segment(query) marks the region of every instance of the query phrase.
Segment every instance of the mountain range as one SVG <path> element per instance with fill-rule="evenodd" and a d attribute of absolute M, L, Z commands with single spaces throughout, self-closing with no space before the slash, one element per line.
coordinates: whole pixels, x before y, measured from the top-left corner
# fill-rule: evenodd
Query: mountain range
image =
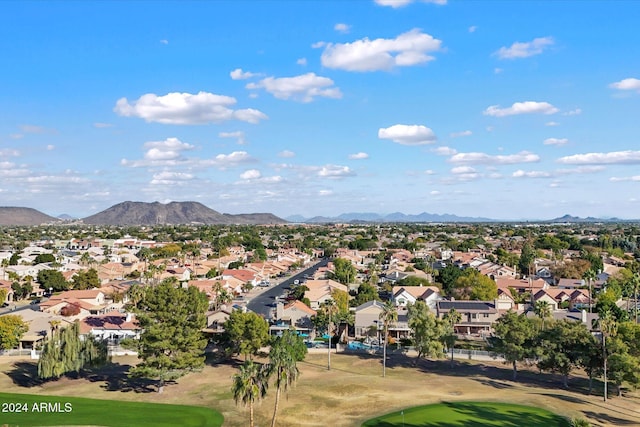
<path fill-rule="evenodd" d="M 460 223 L 483 222 L 520 222 L 565 223 L 638 222 L 638 220 L 623 220 L 616 218 L 598 218 L 590 217 L 584 218 L 568 215 L 549 220 L 510 221 L 479 217 L 469 217 L 450 214 L 434 214 L 425 212 L 418 214 L 406 214 L 399 212 L 384 215 L 368 212 L 359 213 L 355 212 L 341 214 L 335 217 L 318 216 L 309 218 L 298 215 L 287 216 L 284 220 L 270 213 L 232 214 L 220 213 L 198 202 L 173 202 L 165 204 L 157 202 L 150 203 L 126 201 L 115 205 L 105 210 L 82 219 L 75 220 L 66 214 L 56 218 L 34 209 L 25 207 L 0 207 L 0 226 L 31 226 L 36 225 L 74 222 L 95 225 L 120 225 L 131 226 L 169 224 L 173 225 L 184 224 L 224 225 L 237 224 L 257 224 L 310 223 L 314 224 L 331 223 L 387 223 L 391 222 L 404 223 Z"/>
<path fill-rule="evenodd" d="M 173 202 L 165 204 L 157 202 L 150 203 L 126 201 L 115 205 L 105 210 L 77 221 L 81 223 L 95 225 L 127 225 L 131 226 L 167 224 L 200 224 L 213 225 L 236 224 L 280 224 L 288 222 L 270 213 L 233 214 L 220 213 L 197 202 Z M 17 207 L 0 207 L 0 225 L 12 226 L 17 225 L 36 225 L 58 223 L 63 223 L 63 219 L 50 216 L 31 208 Z"/>

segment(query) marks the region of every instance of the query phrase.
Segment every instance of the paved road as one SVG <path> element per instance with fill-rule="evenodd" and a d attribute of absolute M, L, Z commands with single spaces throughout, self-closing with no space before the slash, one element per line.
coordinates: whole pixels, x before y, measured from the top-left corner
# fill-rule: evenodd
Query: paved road
<path fill-rule="evenodd" d="M 275 297 L 282 295 L 293 285 L 294 280 L 303 281 L 305 275 L 312 275 L 318 268 L 326 266 L 329 262 L 329 258 L 325 258 L 316 264 L 306 269 L 301 271 L 272 287 L 251 298 L 251 299 L 247 304 L 247 309 L 255 312 L 263 316 L 268 319 L 271 317 L 271 311 L 274 309 Z"/>

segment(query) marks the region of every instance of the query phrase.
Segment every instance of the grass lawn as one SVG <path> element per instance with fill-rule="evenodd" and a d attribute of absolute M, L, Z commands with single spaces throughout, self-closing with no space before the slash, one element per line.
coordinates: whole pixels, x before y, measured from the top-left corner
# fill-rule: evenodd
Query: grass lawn
<path fill-rule="evenodd" d="M 445 403 L 414 407 L 382 416 L 365 422 L 362 427 L 423 426 L 452 427 L 457 426 L 490 426 L 513 427 L 525 426 L 530 427 L 566 427 L 570 425 L 567 419 L 542 409 L 529 406 L 488 402 L 445 402 Z"/>
<path fill-rule="evenodd" d="M 218 427 L 222 425 L 223 417 L 220 413 L 205 407 L 178 405 L 173 405 L 139 402 L 125 402 L 113 400 L 103 400 L 57 396 L 0 393 L 0 419 L 3 424 L 25 426 L 60 426 L 86 425 L 115 427 L 148 426 L 155 426 Z"/>

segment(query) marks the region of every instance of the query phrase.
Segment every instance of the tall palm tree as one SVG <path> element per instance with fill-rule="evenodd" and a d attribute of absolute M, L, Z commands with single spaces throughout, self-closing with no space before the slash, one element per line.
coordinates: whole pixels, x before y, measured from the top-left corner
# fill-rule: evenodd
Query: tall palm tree
<path fill-rule="evenodd" d="M 328 362 L 327 369 L 330 370 L 331 368 L 331 356 L 332 334 L 331 332 L 332 328 L 332 323 L 335 315 L 338 311 L 338 307 L 336 303 L 333 299 L 329 299 L 323 303 L 323 307 L 328 317 L 327 333 L 328 337 Z"/>
<path fill-rule="evenodd" d="M 551 308 L 550 304 L 546 301 L 537 301 L 534 306 L 534 312 L 541 320 L 541 330 L 544 330 L 545 319 L 551 316 Z"/>
<path fill-rule="evenodd" d="M 449 333 L 445 337 L 446 343 L 451 353 L 451 365 L 453 365 L 454 346 L 457 338 L 455 331 L 455 324 L 460 322 L 463 316 L 453 308 L 451 308 L 450 311 L 443 316 L 443 319 L 449 330 Z"/>
<path fill-rule="evenodd" d="M 240 401 L 245 406 L 249 406 L 250 414 L 250 427 L 254 427 L 254 402 L 258 401 L 266 395 L 268 387 L 266 372 L 263 366 L 255 363 L 248 359 L 240 368 L 240 372 L 233 376 L 232 392 L 237 405 Z"/>
<path fill-rule="evenodd" d="M 592 285 L 593 281 L 597 278 L 595 271 L 591 269 L 588 269 L 583 275 L 583 279 L 588 282 L 589 292 L 589 313 L 593 312 L 592 311 Z"/>
<path fill-rule="evenodd" d="M 388 339 L 388 333 L 389 325 L 393 323 L 397 322 L 398 316 L 396 307 L 392 301 L 387 301 L 383 306 L 381 312 L 379 316 L 379 320 L 383 323 L 384 338 L 383 357 L 383 377 L 387 376 L 386 375 L 386 354 Z"/>
<path fill-rule="evenodd" d="M 608 390 L 607 367 L 608 357 L 606 345 L 606 341 L 608 337 L 615 336 L 617 332 L 617 322 L 611 311 L 608 310 L 600 314 L 599 318 L 595 320 L 595 327 L 600 330 L 602 340 L 603 362 L 604 401 L 606 402 L 608 397 Z"/>
<path fill-rule="evenodd" d="M 296 357 L 293 352 L 295 351 L 291 344 L 291 340 L 297 338 L 291 336 L 296 332 L 289 331 L 285 331 L 282 337 L 278 337 L 273 343 L 270 350 L 269 355 L 268 372 L 269 376 L 275 375 L 275 380 L 276 392 L 274 410 L 271 427 L 275 427 L 281 390 L 286 390 L 298 379 L 299 373 Z"/>

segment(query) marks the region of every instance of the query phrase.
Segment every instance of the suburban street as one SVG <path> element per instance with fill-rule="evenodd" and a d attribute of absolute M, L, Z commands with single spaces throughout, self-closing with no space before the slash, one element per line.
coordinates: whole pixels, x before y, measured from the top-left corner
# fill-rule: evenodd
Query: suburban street
<path fill-rule="evenodd" d="M 268 319 L 272 310 L 274 309 L 275 297 L 278 297 L 287 291 L 291 287 L 293 286 L 295 280 L 299 280 L 301 283 L 304 279 L 305 275 L 312 275 L 318 268 L 326 266 L 329 262 L 329 258 L 324 258 L 317 263 L 299 272 L 284 280 L 280 283 L 268 288 L 258 288 L 253 290 L 246 296 L 250 299 L 247 304 L 247 309 L 255 312 L 263 316 Z M 264 290 L 254 295 L 254 292 L 264 289 Z"/>

